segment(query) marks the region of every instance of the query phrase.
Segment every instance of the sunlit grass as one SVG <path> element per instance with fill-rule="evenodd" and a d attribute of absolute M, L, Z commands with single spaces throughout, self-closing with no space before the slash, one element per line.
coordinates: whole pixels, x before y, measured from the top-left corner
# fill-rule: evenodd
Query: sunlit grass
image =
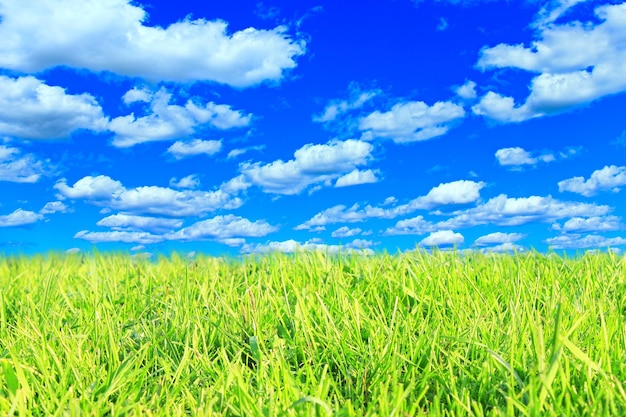
<path fill-rule="evenodd" d="M 315 416 L 384 416 L 445 415 L 536 416 L 540 415 L 605 416 L 626 415 L 626 260 L 618 255 L 597 253 L 570 259 L 534 253 L 507 255 L 468 253 L 418 252 L 367 257 L 315 253 L 271 254 L 240 261 L 206 257 L 189 260 L 175 256 L 151 262 L 122 255 L 15 257 L 0 259 L 0 415 L 57 415 L 106 416 L 140 415 Z"/>

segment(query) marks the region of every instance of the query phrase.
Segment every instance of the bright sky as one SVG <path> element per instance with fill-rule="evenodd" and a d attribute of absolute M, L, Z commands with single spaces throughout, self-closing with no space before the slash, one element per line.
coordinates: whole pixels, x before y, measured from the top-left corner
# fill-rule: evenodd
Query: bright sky
<path fill-rule="evenodd" d="M 0 253 L 32 253 L 54 251 L 122 250 L 137 253 L 203 252 L 215 255 L 315 248 L 397 252 L 418 246 L 486 250 L 536 250 L 626 249 L 624 190 L 626 169 L 626 3 L 581 0 L 527 1 L 448 0 L 262 1 L 0 0 Z"/>

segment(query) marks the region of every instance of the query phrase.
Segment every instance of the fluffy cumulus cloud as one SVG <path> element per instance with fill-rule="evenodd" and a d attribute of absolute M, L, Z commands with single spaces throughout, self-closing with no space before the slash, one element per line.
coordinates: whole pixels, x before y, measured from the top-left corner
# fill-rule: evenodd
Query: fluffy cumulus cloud
<path fill-rule="evenodd" d="M 548 243 L 552 249 L 581 249 L 596 248 L 605 249 L 611 247 L 626 245 L 626 238 L 622 237 L 607 237 L 599 235 L 586 235 L 573 234 L 569 235 L 563 235 L 546 239 L 546 243 Z"/>
<path fill-rule="evenodd" d="M 525 165 L 536 165 L 541 162 L 548 163 L 556 160 L 555 156 L 551 153 L 545 153 L 535 156 L 534 156 L 529 152 L 520 147 L 513 147 L 509 148 L 503 148 L 496 151 L 495 156 L 501 166 L 504 166 L 512 168 L 516 168 Z"/>
<path fill-rule="evenodd" d="M 518 122 L 537 117 L 559 113 L 608 95 L 626 91 L 626 43 L 622 42 L 626 34 L 626 3 L 601 5 L 595 8 L 595 14 L 600 23 L 594 24 L 575 21 L 554 23 L 555 16 L 559 17 L 568 9 L 575 6 L 578 1 L 560 2 L 561 8 L 545 9 L 536 25 L 537 39 L 530 46 L 501 44 L 483 49 L 477 66 L 485 70 L 499 68 L 514 68 L 540 74 L 531 79 L 530 94 L 523 104 L 517 104 L 514 98 L 490 91 L 472 108 L 475 113 L 503 122 Z"/>
<path fill-rule="evenodd" d="M 376 175 L 376 171 L 370 169 L 368 170 L 361 170 L 355 169 L 347 174 L 342 176 L 338 178 L 335 184 L 337 188 L 356 185 L 362 184 L 375 183 L 379 181 L 379 179 Z"/>
<path fill-rule="evenodd" d="M 447 133 L 453 122 L 465 117 L 465 110 L 460 106 L 451 102 L 438 102 L 431 106 L 421 101 L 413 101 L 395 104 L 388 112 L 376 111 L 360 119 L 359 128 L 363 133 L 362 138 L 366 140 L 377 138 L 391 139 L 397 143 L 402 143 L 427 140 Z"/>
<path fill-rule="evenodd" d="M 207 239 L 226 239 L 248 237 L 260 237 L 265 236 L 278 230 L 278 227 L 271 225 L 264 220 L 259 220 L 252 222 L 248 219 L 232 215 L 227 215 L 223 216 L 217 216 L 211 219 L 200 221 L 193 224 L 167 236 L 167 239 L 173 240 L 192 241 Z"/>
<path fill-rule="evenodd" d="M 616 216 L 596 216 L 587 218 L 579 217 L 573 217 L 561 225 L 560 223 L 554 223 L 551 229 L 563 232 L 601 232 L 618 230 L 624 228 L 620 217 Z"/>
<path fill-rule="evenodd" d="M 59 197 L 85 200 L 89 203 L 132 214 L 144 214 L 163 215 L 175 217 L 198 216 L 220 209 L 233 209 L 241 206 L 242 202 L 239 198 L 221 188 L 213 191 L 189 190 L 174 190 L 170 188 L 155 186 L 144 186 L 127 189 L 118 181 L 103 175 L 95 177 L 87 176 L 79 180 L 72 186 L 67 185 L 67 180 L 61 179 L 53 187 L 59 191 Z"/>
<path fill-rule="evenodd" d="M 131 77 L 141 77 L 157 81 L 211 81 L 239 87 L 248 87 L 267 81 L 275 83 L 282 79 L 286 71 L 297 67 L 296 59 L 305 53 L 305 41 L 292 38 L 283 26 L 268 30 L 250 28 L 231 33 L 225 21 L 192 20 L 187 18 L 163 28 L 146 25 L 147 13 L 139 6 L 127 0 L 86 1 L 80 0 L 43 0 L 24 2 L 20 0 L 5 0 L 0 6 L 0 40 L 0 67 L 25 72 L 39 72 L 49 68 L 64 66 L 87 69 L 93 71 L 107 71 Z"/>
<path fill-rule="evenodd" d="M 172 155 L 177 159 L 181 159 L 192 156 L 199 155 L 212 155 L 218 153 L 222 147 L 222 140 L 208 140 L 194 139 L 187 142 L 177 141 L 167 149 L 167 152 Z"/>
<path fill-rule="evenodd" d="M 170 140 L 190 135 L 203 127 L 210 127 L 223 130 L 228 129 L 246 127 L 251 121 L 252 115 L 233 109 L 227 105 L 210 102 L 200 105 L 189 99 L 184 106 L 169 103 L 173 95 L 162 89 L 144 98 L 150 101 L 150 114 L 144 116 L 136 117 L 134 113 L 112 119 L 107 128 L 115 134 L 113 145 L 117 147 L 124 148 L 147 142 Z M 173 146 L 172 155 L 184 157 L 191 154 L 204 153 L 208 151 L 220 151 L 217 143 L 196 140 L 188 143 L 176 142 Z"/>
<path fill-rule="evenodd" d="M 117 231 L 145 231 L 155 233 L 164 233 L 181 227 L 183 223 L 182 220 L 174 219 L 153 217 L 122 214 L 116 214 L 104 218 L 97 222 L 97 225 L 103 227 L 107 227 Z"/>
<path fill-rule="evenodd" d="M 469 80 L 464 84 L 454 89 L 457 95 L 466 100 L 474 99 L 477 97 L 476 88 L 477 84 L 473 81 Z"/>
<path fill-rule="evenodd" d="M 433 232 L 428 236 L 419 242 L 420 245 L 427 247 L 460 245 L 464 243 L 464 238 L 462 234 L 455 232 L 451 230 L 442 230 Z"/>
<path fill-rule="evenodd" d="M 299 230 L 310 229 L 335 223 L 345 223 L 360 222 L 372 218 L 393 218 L 419 210 L 430 209 L 442 205 L 465 204 L 473 202 L 480 198 L 480 191 L 486 184 L 482 182 L 461 180 L 448 183 L 443 183 L 433 188 L 424 196 L 417 197 L 407 203 L 388 207 L 389 203 L 396 200 L 387 200 L 379 207 L 368 205 L 362 208 L 358 203 L 348 208 L 344 205 L 338 205 L 322 211 L 309 220 L 294 229 Z"/>
<path fill-rule="evenodd" d="M 4 145 L 0 145 L 0 181 L 4 181 L 22 183 L 33 183 L 38 182 L 41 177 L 50 171 L 49 166 L 49 161 L 41 161 L 31 154 L 22 155 L 20 149 Z"/>
<path fill-rule="evenodd" d="M 30 76 L 15 78 L 0 75 L 0 135 L 24 139 L 37 140 L 67 138 L 75 131 L 83 129 L 99 132 L 105 130 L 108 122 L 103 114 L 102 109 L 93 96 L 87 94 L 73 95 L 67 94 L 63 88 L 56 86 L 50 86 L 35 77 Z M 8 38 L 0 34 L 1 45 L 5 45 Z M 0 27 L 3 25 L 0 19 Z"/>
<path fill-rule="evenodd" d="M 65 179 L 60 180 L 55 184 L 54 188 L 60 192 L 60 196 L 65 198 L 78 199 L 101 200 L 108 200 L 113 198 L 125 190 L 121 182 L 114 180 L 107 176 L 103 175 L 97 176 L 87 176 L 75 182 L 73 186 L 68 186 Z"/>
<path fill-rule="evenodd" d="M 25 225 L 35 223 L 43 219 L 43 215 L 38 213 L 33 212 L 20 209 L 16 209 L 16 210 L 9 214 L 5 215 L 0 215 L 0 227 L 12 227 Z"/>
<path fill-rule="evenodd" d="M 591 175 L 589 179 L 585 180 L 585 178 L 579 176 L 560 181 L 558 185 L 561 192 L 567 191 L 583 195 L 589 197 L 595 195 L 600 191 L 611 190 L 609 191 L 618 192 L 621 186 L 626 185 L 626 167 L 611 165 L 595 171 Z"/>
<path fill-rule="evenodd" d="M 477 246 L 483 246 L 500 245 L 508 243 L 510 244 L 518 241 L 525 237 L 526 235 L 519 233 L 509 233 L 495 232 L 480 237 L 475 240 L 474 244 Z"/>
<path fill-rule="evenodd" d="M 278 194 L 297 194 L 314 184 L 328 182 L 345 174 L 354 171 L 357 167 L 365 165 L 372 159 L 373 146 L 369 143 L 352 139 L 344 141 L 332 141 L 327 144 L 308 144 L 297 150 L 294 154 L 294 159 L 287 161 L 278 160 L 267 164 L 257 163 L 247 163 L 241 164 L 240 168 L 243 175 L 249 183 L 259 186 L 266 192 Z"/>

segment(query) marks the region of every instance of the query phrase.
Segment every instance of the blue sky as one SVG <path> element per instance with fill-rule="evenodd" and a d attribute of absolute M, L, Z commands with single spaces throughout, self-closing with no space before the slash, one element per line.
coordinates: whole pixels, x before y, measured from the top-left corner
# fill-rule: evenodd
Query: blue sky
<path fill-rule="evenodd" d="M 498 251 L 539 250 L 626 249 L 624 193 L 626 167 L 626 3 L 577 0 L 550 1 L 368 0 L 360 2 L 278 1 L 185 2 L 109 0 L 0 0 L 0 253 L 32 253 L 54 251 L 122 250 L 137 253 L 202 252 L 219 255 L 313 248 L 395 252 L 420 246 Z"/>

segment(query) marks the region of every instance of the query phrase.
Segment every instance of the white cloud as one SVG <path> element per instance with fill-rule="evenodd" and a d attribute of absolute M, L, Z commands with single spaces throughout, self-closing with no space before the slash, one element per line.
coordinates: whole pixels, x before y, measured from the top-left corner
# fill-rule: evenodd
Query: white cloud
<path fill-rule="evenodd" d="M 520 252 L 525 250 L 525 247 L 509 242 L 504 243 L 495 245 L 496 246 L 490 246 L 486 248 L 482 248 L 481 251 L 486 253 L 493 252 Z"/>
<path fill-rule="evenodd" d="M 474 81 L 468 80 L 463 85 L 456 88 L 454 90 L 458 96 L 462 97 L 461 98 L 469 100 L 477 98 L 476 88 L 477 84 Z"/>
<path fill-rule="evenodd" d="M 226 215 L 224 216 L 217 216 L 211 219 L 200 221 L 171 234 L 166 237 L 170 240 L 175 240 L 192 241 L 210 238 L 225 239 L 245 237 L 262 237 L 278 230 L 278 227 L 271 225 L 264 220 L 259 220 L 252 222 L 248 219 L 232 215 Z"/>
<path fill-rule="evenodd" d="M 49 171 L 48 165 L 49 161 L 44 162 L 37 159 L 33 154 L 28 154 L 21 156 L 21 151 L 17 148 L 0 145 L 0 181 L 4 181 L 22 183 L 35 183 L 44 175 Z"/>
<path fill-rule="evenodd" d="M 92 204 L 134 214 L 152 214 L 176 217 L 199 216 L 220 209 L 233 209 L 241 206 L 242 200 L 221 188 L 214 191 L 186 190 L 177 191 L 169 188 L 154 186 L 144 186 L 128 189 L 119 182 L 107 176 L 101 175 L 97 177 L 88 176 L 79 180 L 72 186 L 68 186 L 65 179 L 59 180 L 54 187 L 59 191 L 61 196 L 74 199 L 83 199 Z"/>
<path fill-rule="evenodd" d="M 577 4 L 587 1 L 588 0 L 555 0 L 547 3 L 539 12 L 537 21 L 535 22 L 535 26 L 540 27 L 548 25 L 555 22 L 558 19 Z"/>
<path fill-rule="evenodd" d="M 515 226 L 533 222 L 551 222 L 558 219 L 573 217 L 589 217 L 605 215 L 612 209 L 608 206 L 556 200 L 550 196 L 545 197 L 535 196 L 516 198 L 510 198 L 502 194 L 478 206 L 470 209 L 453 212 L 453 218 L 435 224 L 439 228 L 446 228 L 455 229 L 472 227 L 477 225 L 492 224 L 500 226 Z"/>
<path fill-rule="evenodd" d="M 349 88 L 349 100 L 333 100 L 328 104 L 320 115 L 313 116 L 313 122 L 325 123 L 334 121 L 342 115 L 346 113 L 360 108 L 369 101 L 381 93 L 381 90 L 361 90 L 359 86 L 355 83 L 352 83 Z"/>
<path fill-rule="evenodd" d="M 250 151 L 260 151 L 264 149 L 266 145 L 259 145 L 255 146 L 252 146 L 244 148 L 230 150 L 227 156 L 227 159 L 232 159 L 236 157 L 246 153 Z"/>
<path fill-rule="evenodd" d="M 617 216 L 596 216 L 588 218 L 574 217 L 567 220 L 563 225 L 556 223 L 552 225 L 552 229 L 564 232 L 570 232 L 574 231 L 579 232 L 590 232 L 613 231 L 621 229 L 625 226 L 621 222 L 621 218 Z"/>
<path fill-rule="evenodd" d="M 522 148 L 518 147 L 514 147 L 510 148 L 505 148 L 497 150 L 495 154 L 499 164 L 503 166 L 536 165 L 539 159 L 532 157 L 530 153 Z"/>
<path fill-rule="evenodd" d="M 311 185 L 325 182 L 339 177 L 343 174 L 351 171 L 359 166 L 366 165 L 372 158 L 373 145 L 359 140 L 350 139 L 345 141 L 332 141 L 327 144 L 318 145 L 308 144 L 295 151 L 293 160 L 286 161 L 278 160 L 268 164 L 254 163 L 245 163 L 240 166 L 241 172 L 249 183 L 262 187 L 265 192 L 280 194 L 298 194 Z"/>
<path fill-rule="evenodd" d="M 107 176 L 101 175 L 96 177 L 90 176 L 84 177 L 76 182 L 73 186 L 69 187 L 66 179 L 59 180 L 54 186 L 61 194 L 64 197 L 76 199 L 108 200 L 121 193 L 125 190 L 121 182 L 114 180 Z"/>
<path fill-rule="evenodd" d="M 152 217 L 123 214 L 116 214 L 104 218 L 97 222 L 97 226 L 108 227 L 117 231 L 145 231 L 158 234 L 174 230 L 182 226 L 183 222 L 178 219 L 172 219 Z"/>
<path fill-rule="evenodd" d="M 370 169 L 368 170 L 361 170 L 355 169 L 349 173 L 338 178 L 335 184 L 337 188 L 341 187 L 357 185 L 371 183 L 375 183 L 379 181 L 376 175 L 376 172 Z"/>
<path fill-rule="evenodd" d="M 534 196 L 519 198 L 510 198 L 505 195 L 499 195 L 482 204 L 469 209 L 456 211 L 449 214 L 434 212 L 438 215 L 449 215 L 449 219 L 436 222 L 427 221 L 423 216 L 400 220 L 392 227 L 385 230 L 384 235 L 392 235 L 413 234 L 417 235 L 444 230 L 468 228 L 480 225 L 492 224 L 499 226 L 516 226 L 534 222 L 553 222 L 559 219 L 574 217 L 591 218 L 607 214 L 611 209 L 607 206 L 555 200 L 551 196 L 545 197 Z M 485 244 L 487 238 L 495 243 L 508 243 L 506 242 L 495 242 L 495 238 L 518 237 L 520 234 L 511 234 L 497 233 L 478 239 Z M 320 216 L 319 220 L 327 220 Z"/>
<path fill-rule="evenodd" d="M 531 79 L 530 94 L 522 105 L 517 105 L 512 97 L 507 97 L 494 92 L 487 93 L 473 109 L 474 113 L 486 116 L 502 122 L 519 122 L 529 119 L 562 112 L 606 96 L 626 91 L 626 45 L 623 41 L 626 31 L 626 3 L 600 6 L 595 9 L 595 13 L 602 23 L 592 24 L 573 21 L 561 24 L 549 23 L 578 2 L 574 0 L 563 2 L 551 12 L 544 11 L 536 28 L 538 38 L 528 48 L 521 44 L 513 45 L 503 44 L 483 49 L 477 65 L 480 69 L 503 68 L 516 68 L 540 74 Z"/>
<path fill-rule="evenodd" d="M 125 0 L 84 1 L 80 0 L 42 0 L 26 2 L 19 0 L 4 0 L 0 10 L 3 18 L 0 22 L 0 67 L 25 72 L 38 72 L 58 66 L 66 66 L 94 71 L 108 71 L 131 77 L 141 77 L 156 81 L 212 81 L 238 87 L 248 87 L 267 81 L 276 83 L 282 79 L 285 71 L 296 67 L 295 59 L 305 52 L 305 41 L 292 39 L 284 26 L 265 31 L 250 27 L 230 34 L 225 21 L 187 18 L 164 28 L 144 25 L 148 15 L 142 8 Z"/>
<path fill-rule="evenodd" d="M 252 114 L 244 115 L 241 111 L 232 110 L 230 106 L 209 102 L 203 106 L 196 105 L 192 100 L 188 100 L 185 106 L 170 104 L 172 96 L 164 88 L 150 96 L 150 105 L 151 113 L 145 116 L 136 117 L 134 113 L 112 119 L 107 128 L 115 134 L 113 145 L 122 148 L 129 147 L 146 142 L 170 140 L 193 134 L 197 129 L 205 125 L 222 130 L 247 126 L 251 122 Z M 213 141 L 200 141 L 196 139 L 187 144 L 178 141 L 170 148 L 175 156 L 184 156 L 196 153 L 211 151 L 217 152 L 221 146 Z"/>
<path fill-rule="evenodd" d="M 452 230 L 439 230 L 441 231 L 432 232 L 431 234 L 418 243 L 422 246 L 432 247 L 433 246 L 444 246 L 459 245 L 464 242 L 464 238 L 462 234 L 453 232 Z"/>
<path fill-rule="evenodd" d="M 426 140 L 443 135 L 448 131 L 454 121 L 463 118 L 465 114 L 464 108 L 451 102 L 438 102 L 431 106 L 421 101 L 414 101 L 400 103 L 393 106 L 390 111 L 383 113 L 376 111 L 360 119 L 359 127 L 363 134 L 363 139 L 384 138 L 391 139 L 397 143 L 402 143 Z"/>
<path fill-rule="evenodd" d="M 546 243 L 548 243 L 552 249 L 575 249 L 598 248 L 603 248 L 626 245 L 626 238 L 618 237 L 609 238 L 598 235 L 588 235 L 584 236 L 577 234 L 573 234 L 571 235 L 563 235 L 546 239 Z"/>
<path fill-rule="evenodd" d="M 65 213 L 69 211 L 68 207 L 62 202 L 60 201 L 55 201 L 53 202 L 47 202 L 44 206 L 39 212 L 41 214 L 51 214 L 59 212 L 60 213 Z"/>
<path fill-rule="evenodd" d="M 187 142 L 177 141 L 166 150 L 177 159 L 182 159 L 186 157 L 204 154 L 209 156 L 218 153 L 222 147 L 222 140 L 205 140 L 195 139 Z"/>
<path fill-rule="evenodd" d="M 151 234 L 147 232 L 133 231 L 119 231 L 93 232 L 83 230 L 74 235 L 74 238 L 86 240 L 92 243 L 98 243 L 117 242 L 142 244 L 142 245 L 162 242 L 164 240 L 163 236 Z"/>
<path fill-rule="evenodd" d="M 598 191 L 609 190 L 617 192 L 621 189 L 617 188 L 626 184 L 626 167 L 611 165 L 595 171 L 591 175 L 591 177 L 587 180 L 580 176 L 571 178 L 558 182 L 559 192 L 567 191 L 577 193 L 587 197 L 595 195 Z"/>
<path fill-rule="evenodd" d="M 121 182 L 114 180 L 107 176 L 100 175 L 96 177 L 89 176 L 84 177 L 76 182 L 73 186 L 69 187 L 66 179 L 59 180 L 54 186 L 61 194 L 61 196 L 74 199 L 91 199 L 95 200 L 104 199 L 110 199 L 119 194 L 125 190 Z"/>
<path fill-rule="evenodd" d="M 332 238 L 342 238 L 351 237 L 359 234 L 363 231 L 359 228 L 350 229 L 349 227 L 345 226 L 343 226 L 331 233 Z"/>
<path fill-rule="evenodd" d="M 519 233 L 509 233 L 495 232 L 480 237 L 475 240 L 474 244 L 477 246 L 486 246 L 504 244 L 511 244 L 525 237 L 526 235 Z"/>
<path fill-rule="evenodd" d="M 122 98 L 123 102 L 127 105 L 137 102 L 143 102 L 147 103 L 151 102 L 153 97 L 153 93 L 149 89 L 145 88 L 139 89 L 137 87 L 133 87 L 133 88 L 125 93 Z"/>
<path fill-rule="evenodd" d="M 197 189 L 200 185 L 200 181 L 197 174 L 193 174 L 182 178 L 179 180 L 175 178 L 170 179 L 169 185 L 174 188 L 191 189 Z"/>
<path fill-rule="evenodd" d="M 258 244 L 254 245 L 248 244 L 244 245 L 241 250 L 244 253 L 260 253 L 277 252 L 294 253 L 298 251 L 318 251 L 330 253 L 353 253 L 365 255 L 370 255 L 375 253 L 367 247 L 374 244 L 371 242 L 358 239 L 345 246 L 339 245 L 330 245 L 311 240 L 303 243 L 291 239 L 284 241 L 271 241 L 264 244 Z"/>
<path fill-rule="evenodd" d="M 417 197 L 405 204 L 385 208 L 368 205 L 361 209 L 359 204 L 355 204 L 349 208 L 343 205 L 334 206 L 319 213 L 309 220 L 295 228 L 295 230 L 311 229 L 317 226 L 323 226 L 335 223 L 343 223 L 360 222 L 370 218 L 393 218 L 413 212 L 417 210 L 430 209 L 440 205 L 463 204 L 474 202 L 480 198 L 480 191 L 486 184 L 482 182 L 461 180 L 448 183 L 443 183 L 433 188 L 424 196 Z M 383 207 L 390 205 L 390 200 L 385 200 Z"/>
<path fill-rule="evenodd" d="M 107 120 L 103 115 L 102 109 L 93 96 L 88 94 L 72 95 L 67 94 L 63 88 L 55 86 L 48 86 L 43 82 L 31 76 L 15 78 L 0 75 L 0 135 L 4 135 L 24 139 L 56 139 L 69 137 L 75 131 L 85 129 L 97 132 L 103 131 L 107 125 Z M 0 34 L 3 41 L 0 45 L 4 45 L 7 38 Z M 0 27 L 4 24 L 0 20 Z"/>
<path fill-rule="evenodd" d="M 480 198 L 480 190 L 487 185 L 483 182 L 478 182 L 466 180 L 459 180 L 447 183 L 442 183 L 430 190 L 425 197 L 419 197 L 409 202 L 408 207 L 411 211 L 418 209 L 429 209 L 433 207 L 441 205 L 460 204 L 465 204 L 473 202 Z"/>
<path fill-rule="evenodd" d="M 432 232 L 436 229 L 435 225 L 431 222 L 424 219 L 424 217 L 420 215 L 413 218 L 405 219 L 398 221 L 394 226 L 389 228 L 385 230 L 384 235 L 420 235 Z"/>
<path fill-rule="evenodd" d="M 0 227 L 9 227 L 20 226 L 35 223 L 40 220 L 43 219 L 43 215 L 30 211 L 20 209 L 16 209 L 15 211 L 7 215 L 0 215 Z"/>

